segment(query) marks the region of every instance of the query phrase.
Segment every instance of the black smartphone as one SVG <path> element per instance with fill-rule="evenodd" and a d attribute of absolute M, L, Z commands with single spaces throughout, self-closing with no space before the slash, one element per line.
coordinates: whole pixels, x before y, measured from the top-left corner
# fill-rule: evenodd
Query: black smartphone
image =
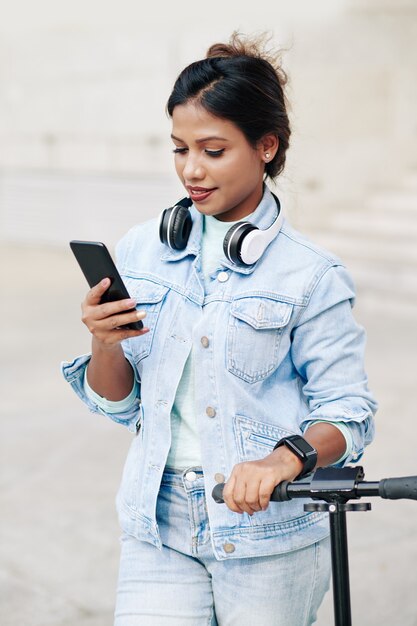
<path fill-rule="evenodd" d="M 101 303 L 110 302 L 130 298 L 129 294 L 106 246 L 102 242 L 73 240 L 69 242 L 71 248 L 90 287 L 92 287 L 99 283 L 103 278 L 110 278 L 111 284 L 101 298 Z M 120 327 L 135 330 L 141 330 L 144 324 L 140 321 L 127 323 Z M 136 309 L 130 309 L 127 313 Z"/>

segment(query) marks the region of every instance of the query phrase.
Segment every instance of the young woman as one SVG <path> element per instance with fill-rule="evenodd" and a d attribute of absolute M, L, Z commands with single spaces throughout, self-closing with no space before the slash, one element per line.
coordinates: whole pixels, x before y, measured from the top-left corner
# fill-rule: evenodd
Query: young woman
<path fill-rule="evenodd" d="M 83 304 L 83 320 L 92 334 L 92 352 L 64 365 L 63 372 L 80 397 L 91 408 L 128 427 L 134 434 L 116 504 L 123 532 L 115 624 L 119 626 L 213 626 L 304 626 L 313 623 L 329 581 L 328 522 L 324 514 L 303 512 L 303 502 L 269 503 L 270 494 L 278 483 L 304 476 L 315 467 L 358 461 L 373 435 L 373 414 L 376 407 L 363 368 L 364 334 L 352 318 L 353 284 L 341 262 L 300 235 L 283 218 L 281 204 L 264 183 L 283 171 L 290 133 L 284 93 L 285 74 L 255 41 L 246 41 L 234 35 L 229 44 L 214 44 L 205 58 L 186 67 L 178 77 L 168 102 L 176 170 L 188 197 L 157 219 L 133 228 L 117 246 L 117 262 L 132 300 L 100 305 L 100 299 L 110 282 L 106 279 L 89 291 Z M 214 485 L 225 482 L 224 504 L 216 504 L 211 496 Z M 139 331 L 125 330 L 124 323 L 145 319 L 146 328 Z"/>

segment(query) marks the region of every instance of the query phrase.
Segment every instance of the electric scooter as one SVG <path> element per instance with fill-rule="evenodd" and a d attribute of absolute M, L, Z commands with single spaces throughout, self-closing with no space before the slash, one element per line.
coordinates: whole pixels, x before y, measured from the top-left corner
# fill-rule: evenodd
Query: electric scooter
<path fill-rule="evenodd" d="M 348 466 L 343 468 L 319 468 L 309 476 L 294 482 L 284 481 L 276 486 L 271 496 L 271 501 L 281 502 L 297 498 L 310 498 L 314 501 L 304 504 L 304 510 L 310 512 L 329 512 L 331 548 L 333 591 L 335 626 L 351 626 L 351 612 L 348 555 L 346 517 L 348 511 L 371 511 L 371 504 L 358 502 L 350 503 L 349 500 L 358 500 L 363 497 L 380 497 L 386 499 L 417 499 L 417 476 L 388 478 L 375 482 L 365 482 L 363 466 Z M 213 488 L 212 496 L 217 503 L 224 503 L 222 497 L 224 482 Z"/>

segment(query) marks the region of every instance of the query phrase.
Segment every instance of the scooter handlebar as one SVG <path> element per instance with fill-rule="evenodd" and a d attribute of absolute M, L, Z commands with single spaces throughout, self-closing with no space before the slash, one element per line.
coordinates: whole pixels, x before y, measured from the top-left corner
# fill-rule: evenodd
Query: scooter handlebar
<path fill-rule="evenodd" d="M 353 498 L 356 499 L 363 497 L 378 496 L 385 499 L 410 499 L 417 500 L 417 476 L 411 476 L 407 477 L 387 478 L 377 482 L 371 482 L 359 481 L 347 494 L 345 486 L 339 486 L 337 479 L 331 484 L 327 483 L 326 489 L 317 489 L 312 482 L 298 481 L 291 482 L 287 481 L 283 481 L 276 486 L 272 492 L 270 500 L 279 502 L 286 501 L 296 498 L 312 498 L 316 500 L 327 500 L 330 493 L 334 494 L 339 492 L 342 497 L 346 495 L 346 500 Z M 224 503 L 223 496 L 224 483 L 220 483 L 215 486 L 212 492 L 212 496 L 216 503 Z"/>

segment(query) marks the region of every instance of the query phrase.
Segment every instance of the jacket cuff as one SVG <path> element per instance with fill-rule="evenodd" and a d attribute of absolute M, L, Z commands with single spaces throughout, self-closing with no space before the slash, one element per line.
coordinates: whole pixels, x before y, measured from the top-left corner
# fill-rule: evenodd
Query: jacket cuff
<path fill-rule="evenodd" d="M 84 390 L 87 397 L 102 410 L 112 415 L 128 412 L 135 406 L 135 401 L 139 395 L 139 386 L 136 380 L 134 378 L 133 386 L 130 393 L 124 399 L 117 401 L 113 401 L 109 400 L 95 392 L 90 386 L 88 382 L 88 377 L 87 373 L 88 369 L 88 364 L 85 368 L 84 379 Z"/>
<path fill-rule="evenodd" d="M 344 415 L 341 409 L 340 414 L 341 416 L 337 418 L 333 415 L 327 419 L 325 417 L 315 418 L 313 413 L 301 423 L 300 427 L 303 433 L 314 423 L 329 423 L 339 428 L 346 440 L 346 450 L 344 455 L 332 465 L 342 467 L 350 463 L 355 463 L 359 461 L 363 455 L 365 447 L 372 441 L 374 434 L 374 423 L 372 415 L 365 410 L 360 416 L 356 414 L 355 418 L 349 415 Z"/>
<path fill-rule="evenodd" d="M 347 458 L 352 456 L 353 446 L 353 438 L 348 425 L 342 422 L 334 422 L 323 420 L 317 420 L 308 423 L 307 427 L 304 432 L 306 432 L 309 428 L 315 424 L 326 423 L 330 424 L 338 429 L 344 437 L 346 445 L 345 453 L 336 461 L 331 465 L 343 465 L 343 463 Z"/>
<path fill-rule="evenodd" d="M 91 358 L 91 352 L 78 357 L 70 362 L 63 362 L 61 365 L 61 370 L 64 377 L 71 386 L 79 398 L 84 402 L 91 412 L 99 413 L 108 417 L 114 421 L 127 427 L 129 431 L 135 433 L 139 430 L 141 423 L 140 401 L 139 397 L 140 385 L 135 377 L 135 383 L 138 387 L 134 401 L 126 411 L 115 413 L 107 410 L 86 393 L 84 382 L 86 369 Z M 127 359 L 130 363 L 135 373 L 135 367 L 133 362 L 129 357 L 125 355 Z"/>

